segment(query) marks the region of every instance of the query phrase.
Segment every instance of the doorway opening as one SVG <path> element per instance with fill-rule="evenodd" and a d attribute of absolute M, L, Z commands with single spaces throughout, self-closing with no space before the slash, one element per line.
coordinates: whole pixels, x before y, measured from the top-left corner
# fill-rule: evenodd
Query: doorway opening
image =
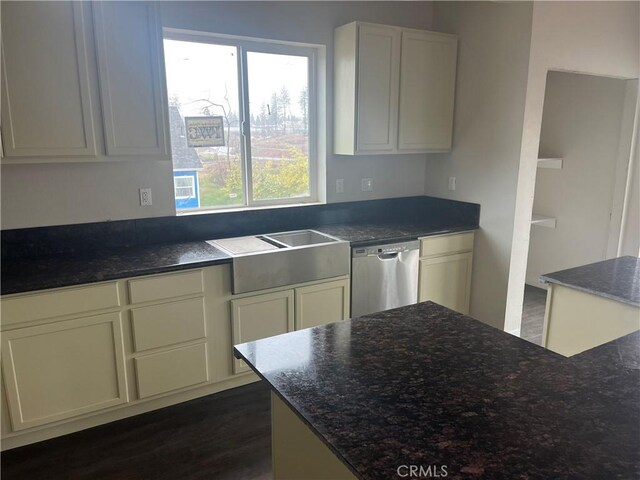
<path fill-rule="evenodd" d="M 542 119 L 530 234 L 521 328 L 521 338 L 543 345 L 542 333 L 545 305 L 545 286 L 538 281 L 540 275 L 620 256 L 626 250 L 634 251 L 637 256 L 640 232 L 624 227 L 633 216 L 637 217 L 640 206 L 630 204 L 629 196 L 637 173 L 633 159 L 634 126 L 637 106 L 638 81 L 568 72 L 549 71 L 547 77 Z"/>

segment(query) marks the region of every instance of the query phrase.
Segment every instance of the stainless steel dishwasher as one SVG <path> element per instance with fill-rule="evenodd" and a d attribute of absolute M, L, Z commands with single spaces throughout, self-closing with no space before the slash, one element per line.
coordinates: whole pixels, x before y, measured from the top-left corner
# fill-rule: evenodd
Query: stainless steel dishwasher
<path fill-rule="evenodd" d="M 355 317 L 406 305 L 416 303 L 418 294 L 419 241 L 406 242 L 357 248 L 352 248 L 351 297 L 351 316 Z"/>

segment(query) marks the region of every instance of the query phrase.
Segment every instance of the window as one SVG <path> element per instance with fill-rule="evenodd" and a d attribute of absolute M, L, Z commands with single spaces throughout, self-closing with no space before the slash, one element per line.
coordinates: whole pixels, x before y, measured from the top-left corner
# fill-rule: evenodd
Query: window
<path fill-rule="evenodd" d="M 192 176 L 181 176 L 179 177 L 174 177 L 175 199 L 189 199 L 195 197 L 195 178 Z"/>
<path fill-rule="evenodd" d="M 196 170 L 198 178 L 199 200 L 195 207 L 178 201 L 195 190 L 193 183 L 188 185 L 178 176 L 175 181 L 176 208 L 180 211 L 203 210 L 311 202 L 317 201 L 316 186 L 315 74 L 316 48 L 293 45 L 206 35 L 166 33 L 164 44 L 174 171 Z"/>

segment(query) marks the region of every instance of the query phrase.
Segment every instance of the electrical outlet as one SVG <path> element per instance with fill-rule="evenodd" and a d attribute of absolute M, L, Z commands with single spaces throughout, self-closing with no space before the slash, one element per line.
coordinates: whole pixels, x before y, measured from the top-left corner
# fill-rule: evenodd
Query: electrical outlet
<path fill-rule="evenodd" d="M 344 193 L 344 179 L 337 179 L 336 182 L 336 193 Z"/>
<path fill-rule="evenodd" d="M 457 190 L 456 189 L 456 177 L 449 177 L 448 182 L 448 190 L 453 191 Z"/>
<path fill-rule="evenodd" d="M 365 192 L 366 191 L 372 191 L 373 189 L 373 182 L 371 178 L 364 178 L 362 179 L 361 180 L 361 191 Z"/>
<path fill-rule="evenodd" d="M 143 206 L 151 206 L 152 204 L 152 195 L 151 188 L 140 188 L 139 191 L 140 201 L 140 205 Z"/>

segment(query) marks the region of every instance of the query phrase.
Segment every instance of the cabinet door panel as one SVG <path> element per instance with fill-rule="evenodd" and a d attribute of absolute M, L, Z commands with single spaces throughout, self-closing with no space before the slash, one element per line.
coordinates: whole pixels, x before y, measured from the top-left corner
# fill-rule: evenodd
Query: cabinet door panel
<path fill-rule="evenodd" d="M 72 156 L 96 156 L 96 150 L 87 58 L 86 33 L 83 12 L 85 2 L 2 2 L 2 128 L 5 157 L 45 156 L 49 157 Z"/>
<path fill-rule="evenodd" d="M 98 67 L 107 153 L 112 156 L 143 155 L 167 155 L 166 113 L 160 27 L 156 8 L 152 2 L 114 2 L 94 2 L 94 16 Z"/>
<path fill-rule="evenodd" d="M 410 151 L 446 150 L 451 149 L 455 83 L 457 40 L 451 36 L 427 32 L 403 31 L 402 36 L 402 44 L 399 111 L 399 150 Z"/>
<path fill-rule="evenodd" d="M 429 300 L 464 314 L 468 314 L 471 277 L 472 252 L 467 253 L 422 259 L 420 261 L 419 288 L 419 301 L 425 301 Z"/>
<path fill-rule="evenodd" d="M 259 295 L 232 300 L 232 318 L 233 340 L 234 345 L 294 331 L 294 290 L 286 290 L 279 292 Z M 234 373 L 247 372 L 249 368 L 242 360 L 234 359 Z"/>
<path fill-rule="evenodd" d="M 373 25 L 360 25 L 359 29 L 357 121 L 357 148 L 359 152 L 392 152 L 396 150 L 397 132 L 399 68 L 400 54 L 400 32 L 397 28 Z"/>
<path fill-rule="evenodd" d="M 295 291 L 295 306 L 296 330 L 302 329 L 334 322 L 349 318 L 349 297 L 350 281 L 347 279 L 298 288 Z"/>
<path fill-rule="evenodd" d="M 128 396 L 126 385 L 121 320 L 119 313 L 107 314 L 4 332 L 2 338 L 2 356 L 3 370 L 13 430 L 20 430 L 84 414 L 127 402 Z"/>

